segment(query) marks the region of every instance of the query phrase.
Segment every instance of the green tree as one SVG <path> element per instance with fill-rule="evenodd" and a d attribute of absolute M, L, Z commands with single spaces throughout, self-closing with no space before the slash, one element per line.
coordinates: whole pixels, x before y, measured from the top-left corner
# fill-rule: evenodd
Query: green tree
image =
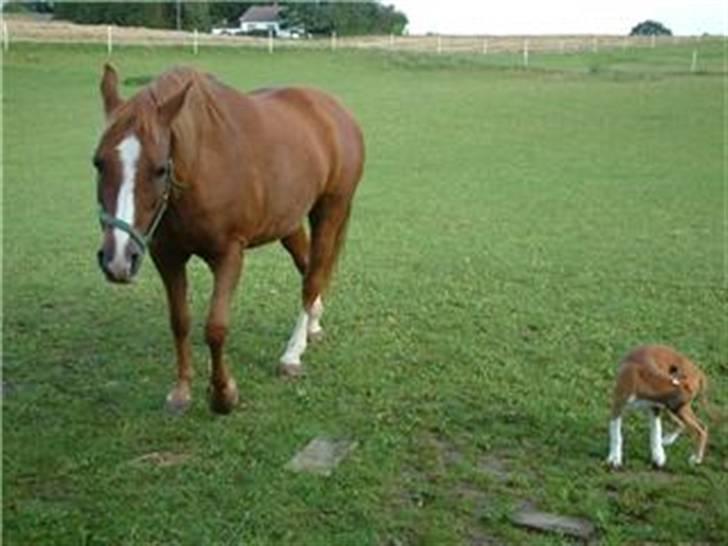
<path fill-rule="evenodd" d="M 406 26 L 408 20 L 405 14 L 396 10 L 394 6 L 382 4 L 373 0 L 366 0 L 358 2 L 330 2 L 326 1 L 301 3 L 293 2 L 286 3 L 283 15 L 285 26 L 302 26 L 309 32 L 316 34 L 329 34 L 334 30 L 340 35 L 385 34 L 401 34 Z"/>
<path fill-rule="evenodd" d="M 630 33 L 630 36 L 640 36 L 663 35 L 672 35 L 672 31 L 659 22 L 651 20 L 646 20 L 633 27 Z"/>
<path fill-rule="evenodd" d="M 224 24 L 231 25 L 237 25 L 237 19 L 250 7 L 256 4 L 255 2 L 212 2 L 209 6 L 210 19 L 214 25 L 220 25 Z"/>

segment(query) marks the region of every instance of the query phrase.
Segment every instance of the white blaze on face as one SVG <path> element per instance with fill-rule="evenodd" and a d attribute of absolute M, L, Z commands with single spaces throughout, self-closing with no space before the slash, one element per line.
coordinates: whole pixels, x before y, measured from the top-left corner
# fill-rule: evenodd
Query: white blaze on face
<path fill-rule="evenodd" d="M 122 170 L 122 181 L 117 199 L 115 217 L 133 226 L 135 217 L 134 191 L 137 168 L 141 147 L 139 140 L 135 135 L 131 134 L 123 139 L 117 147 Z M 113 261 L 108 265 L 111 269 L 128 267 L 125 250 L 129 239 L 128 233 L 114 227 L 113 233 L 115 242 Z"/>

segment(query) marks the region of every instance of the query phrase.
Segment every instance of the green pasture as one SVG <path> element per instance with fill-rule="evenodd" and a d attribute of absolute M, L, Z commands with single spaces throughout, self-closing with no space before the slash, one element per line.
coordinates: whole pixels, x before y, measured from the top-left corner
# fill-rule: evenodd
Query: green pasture
<path fill-rule="evenodd" d="M 315 85 L 338 95 L 361 121 L 369 150 L 365 175 L 356 199 L 349 235 L 323 318 L 328 337 L 305 354 L 308 376 L 300 382 L 283 382 L 274 371 L 299 309 L 299 280 L 286 253 L 276 245 L 248 253 L 226 352 L 241 391 L 242 404 L 231 416 L 215 417 L 206 406 L 207 354 L 201 329 L 211 284 L 206 267 L 195 261 L 191 273 L 196 377 L 193 408 L 182 418 L 165 414 L 162 401 L 173 381 L 173 355 L 162 285 L 149 261 L 132 288 L 106 284 L 95 263 L 99 235 L 91 154 L 103 125 L 97 79 L 106 56 L 103 46 L 13 44 L 3 60 L 3 545 L 341 545 L 564 544 L 569 538 L 527 532 L 511 524 L 511 513 L 527 501 L 543 510 L 588 519 L 597 527 L 596 543 L 724 543 L 728 533 L 728 443 L 725 427 L 715 422 L 704 466 L 690 467 L 691 442 L 685 437 L 669 449 L 666 470 L 650 469 L 647 421 L 636 413 L 625 422 L 625 471 L 605 469 L 609 397 L 617 361 L 633 344 L 667 342 L 693 357 L 712 378 L 712 400 L 728 409 L 724 49 L 721 42 L 531 58 L 529 71 L 518 67 L 518 56 L 429 56 L 383 53 L 202 49 L 198 57 L 183 49 L 120 48 L 112 55 L 129 96 L 141 82 L 174 64 L 197 65 L 240 89 L 287 84 Z M 359 447 L 327 478 L 292 473 L 283 467 L 296 451 L 317 435 L 356 439 Z M 698 71 L 689 71 L 693 47 L 700 48 Z"/>

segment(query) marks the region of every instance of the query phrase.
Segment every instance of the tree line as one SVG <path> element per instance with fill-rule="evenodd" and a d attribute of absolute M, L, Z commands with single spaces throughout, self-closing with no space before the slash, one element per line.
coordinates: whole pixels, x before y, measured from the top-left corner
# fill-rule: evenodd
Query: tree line
<path fill-rule="evenodd" d="M 52 13 L 54 18 L 82 24 L 112 24 L 122 26 L 141 26 L 153 28 L 176 28 L 205 31 L 214 26 L 237 26 L 237 18 L 253 5 L 270 5 L 270 2 L 224 2 L 202 1 L 152 2 L 63 2 L 48 0 L 24 0 L 6 5 L 6 9 L 13 8 L 39 12 Z M 364 0 L 355 2 L 318 1 L 314 2 L 277 2 L 282 9 L 281 17 L 283 27 L 303 27 L 308 32 L 314 34 L 329 34 L 334 31 L 339 35 L 402 34 L 408 22 L 407 16 L 390 5 L 386 5 L 376 0 Z"/>

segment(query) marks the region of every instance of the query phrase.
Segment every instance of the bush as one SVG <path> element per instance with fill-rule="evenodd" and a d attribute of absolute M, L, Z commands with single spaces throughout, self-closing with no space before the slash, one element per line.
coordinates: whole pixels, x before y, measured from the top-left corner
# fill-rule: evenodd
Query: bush
<path fill-rule="evenodd" d="M 641 36 L 664 35 L 672 35 L 672 31 L 657 21 L 646 20 L 633 27 L 630 33 L 630 36 Z"/>

